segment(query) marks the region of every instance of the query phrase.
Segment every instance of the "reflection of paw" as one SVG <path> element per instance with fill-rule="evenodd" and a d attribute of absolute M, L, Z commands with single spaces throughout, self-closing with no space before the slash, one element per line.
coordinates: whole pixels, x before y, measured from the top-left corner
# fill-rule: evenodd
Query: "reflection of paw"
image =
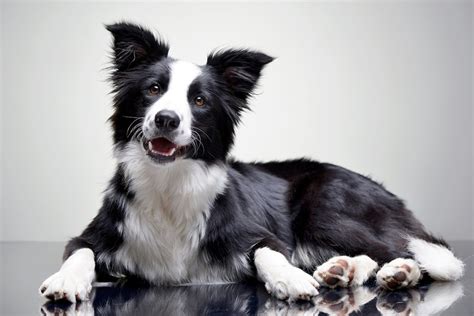
<path fill-rule="evenodd" d="M 276 299 L 271 297 L 267 300 L 262 309 L 259 308 L 258 315 L 265 316 L 276 316 L 311 315 L 317 315 L 318 313 L 317 308 L 312 301 L 308 301 L 288 302 Z"/>
<path fill-rule="evenodd" d="M 376 294 L 365 287 L 356 287 L 348 289 L 347 288 L 331 289 L 322 290 L 319 296 L 315 298 L 315 303 L 319 311 L 332 315 L 348 315 L 353 312 L 359 310 L 364 305 L 373 300 L 376 296 Z"/>
<path fill-rule="evenodd" d="M 75 303 L 71 303 L 63 300 L 64 301 L 50 301 L 44 304 L 41 308 L 41 314 L 45 316 L 85 316 L 94 315 L 94 311 L 93 306 L 91 301 L 87 301 Z"/>
<path fill-rule="evenodd" d="M 44 281 L 39 290 L 41 295 L 51 300 L 59 300 L 64 299 L 72 302 L 76 302 L 76 299 L 82 301 L 87 300 L 92 287 L 88 279 L 74 274 L 74 273 L 66 271 L 58 271 Z"/>
<path fill-rule="evenodd" d="M 347 315 L 350 310 L 354 310 L 353 300 L 352 295 L 348 289 L 344 288 L 345 289 L 331 289 L 327 291 L 322 292 L 316 299 L 316 305 L 319 311 L 332 315 L 334 314 L 339 315 Z"/>
<path fill-rule="evenodd" d="M 418 291 L 414 289 L 414 290 L 385 291 L 382 291 L 378 296 L 376 306 L 377 310 L 383 315 L 391 316 L 400 315 L 407 316 L 411 315 L 415 315 L 416 307 L 417 304 L 420 300 L 420 295 Z"/>
<path fill-rule="evenodd" d="M 406 259 L 398 258 L 386 264 L 381 268 L 377 274 L 377 283 L 386 289 L 391 290 L 410 287 L 416 285 L 421 276 L 421 273 L 417 263 L 411 259 Z"/>
<path fill-rule="evenodd" d="M 313 275 L 316 280 L 322 285 L 333 288 L 338 287 L 346 287 L 354 285 L 362 285 L 366 280 L 372 276 L 377 267 L 377 263 L 365 255 L 363 256 L 352 257 L 342 256 L 334 257 L 317 268 Z"/>
<path fill-rule="evenodd" d="M 282 300 L 288 300 L 292 301 L 299 300 L 309 300 L 318 294 L 317 288 L 319 285 L 313 277 L 298 268 L 289 265 L 280 267 L 272 271 L 271 276 L 265 284 L 265 287 L 269 293 Z"/>

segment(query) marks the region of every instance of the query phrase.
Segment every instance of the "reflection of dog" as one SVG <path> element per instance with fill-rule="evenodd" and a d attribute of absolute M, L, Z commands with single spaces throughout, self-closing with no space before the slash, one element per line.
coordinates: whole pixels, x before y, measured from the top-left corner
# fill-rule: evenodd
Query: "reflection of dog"
<path fill-rule="evenodd" d="M 306 160 L 264 163 L 242 163 L 228 159 L 236 127 L 265 65 L 272 61 L 271 57 L 259 52 L 239 49 L 218 51 L 208 56 L 206 65 L 201 66 L 168 57 L 168 47 L 147 30 L 132 24 L 120 23 L 107 27 L 114 37 L 114 53 L 112 78 L 115 112 L 111 118 L 117 169 L 105 193 L 103 205 L 98 214 L 82 234 L 68 242 L 64 256 L 66 260 L 60 270 L 45 281 L 39 290 L 44 296 L 54 299 L 85 300 L 90 291 L 92 282 L 98 275 L 133 276 L 154 284 L 172 284 L 238 281 L 257 277 L 264 282 L 268 291 L 281 299 L 309 299 L 316 295 L 319 284 L 334 287 L 361 284 L 374 274 L 379 264 L 384 264 L 377 275 L 378 283 L 389 289 L 413 286 L 421 276 L 420 266 L 432 278 L 440 280 L 456 280 L 462 275 L 463 265 L 448 249 L 445 242 L 428 234 L 398 198 L 370 179 L 337 166 Z"/>
<path fill-rule="evenodd" d="M 462 294 L 462 287 L 460 283 L 436 282 L 422 287 L 395 291 L 383 291 L 376 295 L 376 290 L 365 286 L 335 289 L 323 288 L 318 296 L 307 302 L 293 302 L 289 303 L 266 295 L 260 288 L 250 284 L 210 285 L 179 287 L 156 287 L 135 289 L 131 288 L 99 288 L 95 290 L 91 301 L 80 302 L 73 304 L 64 301 L 48 302 L 41 308 L 44 315 L 116 315 L 196 315 L 219 314 L 244 315 L 315 315 L 322 312 L 331 315 L 345 316 L 358 311 L 362 315 L 420 315 L 427 316 L 437 314 L 451 306 Z"/>

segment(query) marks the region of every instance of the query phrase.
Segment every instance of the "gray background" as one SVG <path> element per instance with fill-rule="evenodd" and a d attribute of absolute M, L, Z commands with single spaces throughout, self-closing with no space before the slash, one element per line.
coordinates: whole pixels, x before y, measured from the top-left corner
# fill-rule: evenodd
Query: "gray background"
<path fill-rule="evenodd" d="M 430 230 L 451 239 L 473 239 L 472 30 L 472 2 L 446 1 L 401 2 L 393 1 L 367 2 L 348 2 L 166 3 L 128 3 L 98 2 L 77 3 L 1 2 L 1 60 L 0 197 L 1 213 L 0 240 L 62 241 L 80 233 L 95 214 L 101 203 L 101 193 L 114 169 L 109 127 L 105 122 L 111 113 L 110 85 L 106 82 L 110 39 L 102 24 L 124 19 L 139 22 L 161 32 L 171 43 L 171 56 L 203 64 L 208 52 L 216 47 L 239 46 L 256 48 L 278 57 L 265 71 L 257 97 L 252 102 L 253 113 L 245 114 L 244 123 L 238 130 L 234 156 L 244 160 L 270 160 L 304 156 L 341 165 L 364 174 L 369 174 L 407 201 L 408 205 Z"/>

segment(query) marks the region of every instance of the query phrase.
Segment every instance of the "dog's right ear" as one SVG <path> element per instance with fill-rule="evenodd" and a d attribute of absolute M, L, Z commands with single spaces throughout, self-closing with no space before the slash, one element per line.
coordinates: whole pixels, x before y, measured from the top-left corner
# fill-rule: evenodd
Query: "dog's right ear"
<path fill-rule="evenodd" d="M 169 47 L 165 42 L 158 38 L 150 31 L 138 25 L 124 22 L 114 24 L 106 25 L 106 29 L 112 33 L 113 37 L 113 60 L 116 70 L 121 71 L 125 71 L 143 63 L 158 61 L 168 55 Z"/>

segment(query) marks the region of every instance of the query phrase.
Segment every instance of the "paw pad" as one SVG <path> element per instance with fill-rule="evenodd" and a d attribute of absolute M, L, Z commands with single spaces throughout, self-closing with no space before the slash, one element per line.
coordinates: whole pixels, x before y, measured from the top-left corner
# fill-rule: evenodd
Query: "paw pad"
<path fill-rule="evenodd" d="M 399 288 L 403 286 L 403 281 L 407 278 L 404 272 L 397 272 L 395 275 L 388 277 L 384 279 L 385 286 L 389 289 L 394 290 Z"/>
<path fill-rule="evenodd" d="M 396 290 L 402 288 L 409 287 L 415 285 L 419 279 L 421 275 L 421 273 L 418 267 L 414 261 L 410 259 L 395 259 L 395 260 L 383 266 L 381 270 L 377 274 L 377 280 L 380 285 L 384 288 L 390 290 Z"/>
<path fill-rule="evenodd" d="M 334 266 L 330 268 L 328 272 L 334 275 L 342 276 L 344 273 L 344 271 L 342 267 L 340 266 Z"/>
<path fill-rule="evenodd" d="M 339 259 L 332 262 L 328 262 L 319 267 L 314 274 L 317 281 L 329 287 L 333 288 L 339 286 L 344 287 L 349 285 L 353 279 L 354 275 L 354 268 L 350 267 L 348 261 L 343 259 Z"/>

